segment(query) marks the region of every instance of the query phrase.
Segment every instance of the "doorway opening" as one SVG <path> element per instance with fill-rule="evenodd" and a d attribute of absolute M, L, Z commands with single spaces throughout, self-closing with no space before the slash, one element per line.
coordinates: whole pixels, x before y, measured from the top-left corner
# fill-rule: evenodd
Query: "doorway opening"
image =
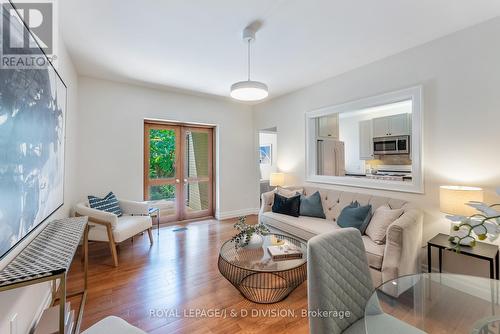
<path fill-rule="evenodd" d="M 213 127 L 188 124 L 172 123 L 146 120 L 144 124 L 144 200 L 150 202 L 152 206 L 160 209 L 160 222 L 165 223 L 213 216 L 214 208 L 214 146 Z"/>
<path fill-rule="evenodd" d="M 271 173 L 274 173 L 278 171 L 277 164 L 277 127 L 271 127 L 273 128 L 263 129 L 259 131 L 259 155 L 260 185 L 260 193 L 266 192 L 271 190 L 269 183 Z"/>

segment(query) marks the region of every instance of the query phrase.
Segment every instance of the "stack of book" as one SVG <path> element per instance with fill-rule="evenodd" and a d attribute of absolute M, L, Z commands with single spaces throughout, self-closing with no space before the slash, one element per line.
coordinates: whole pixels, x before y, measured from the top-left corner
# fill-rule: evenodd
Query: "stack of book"
<path fill-rule="evenodd" d="M 287 243 L 285 245 L 273 246 L 268 246 L 268 251 L 271 256 L 273 260 L 278 260 L 299 259 L 303 257 L 303 255 L 301 249 L 294 245 L 291 245 Z"/>

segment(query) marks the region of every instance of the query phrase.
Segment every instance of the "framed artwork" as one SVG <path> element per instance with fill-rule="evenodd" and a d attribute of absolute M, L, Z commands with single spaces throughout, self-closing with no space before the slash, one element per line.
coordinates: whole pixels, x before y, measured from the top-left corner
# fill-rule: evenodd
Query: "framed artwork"
<path fill-rule="evenodd" d="M 272 164 L 272 145 L 270 144 L 260 145 L 259 155 L 260 157 L 259 158 L 260 164 Z"/>
<path fill-rule="evenodd" d="M 65 124 L 67 86 L 49 61 L 48 68 L 0 68 L 0 230 L 0 258 L 2 258 L 33 230 L 59 208 L 63 205 L 64 195 Z M 11 37 L 21 41 L 24 35 L 34 39 L 25 25 L 21 23 L 11 28 Z M 3 11 L 3 15 L 7 15 L 7 11 Z"/>

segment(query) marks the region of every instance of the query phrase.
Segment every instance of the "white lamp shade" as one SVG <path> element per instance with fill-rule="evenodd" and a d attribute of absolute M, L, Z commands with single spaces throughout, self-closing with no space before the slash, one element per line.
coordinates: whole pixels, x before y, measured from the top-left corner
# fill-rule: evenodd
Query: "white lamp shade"
<path fill-rule="evenodd" d="M 245 101 L 256 101 L 264 99 L 268 96 L 268 87 L 263 83 L 257 81 L 253 81 L 247 80 L 249 81 L 243 81 L 235 83 L 231 87 L 231 97 L 238 100 Z"/>
<path fill-rule="evenodd" d="M 450 186 L 440 186 L 440 211 L 446 213 L 456 215 L 465 216 L 469 216 L 478 212 L 473 208 L 466 205 L 467 202 L 472 201 L 476 201 L 483 202 L 483 189 L 476 187 Z"/>
<path fill-rule="evenodd" d="M 269 181 L 270 186 L 283 186 L 285 182 L 285 174 L 283 173 L 271 173 L 270 176 L 270 183 Z"/>

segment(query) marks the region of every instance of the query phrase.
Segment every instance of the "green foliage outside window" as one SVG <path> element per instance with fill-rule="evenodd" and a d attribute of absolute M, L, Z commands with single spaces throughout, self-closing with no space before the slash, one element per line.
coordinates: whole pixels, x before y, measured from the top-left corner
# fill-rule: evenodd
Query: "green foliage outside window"
<path fill-rule="evenodd" d="M 173 185 L 162 185 L 160 186 L 154 186 L 150 187 L 149 195 L 149 199 L 155 201 L 164 199 L 169 200 L 175 200 L 175 186 Z"/>
<path fill-rule="evenodd" d="M 170 178 L 175 176 L 175 130 L 157 129 L 150 129 L 150 150 L 149 177 L 153 179 Z M 164 185 L 160 186 L 152 186 L 150 189 L 150 200 L 171 199 L 175 198 L 175 186 L 171 185 Z"/>

